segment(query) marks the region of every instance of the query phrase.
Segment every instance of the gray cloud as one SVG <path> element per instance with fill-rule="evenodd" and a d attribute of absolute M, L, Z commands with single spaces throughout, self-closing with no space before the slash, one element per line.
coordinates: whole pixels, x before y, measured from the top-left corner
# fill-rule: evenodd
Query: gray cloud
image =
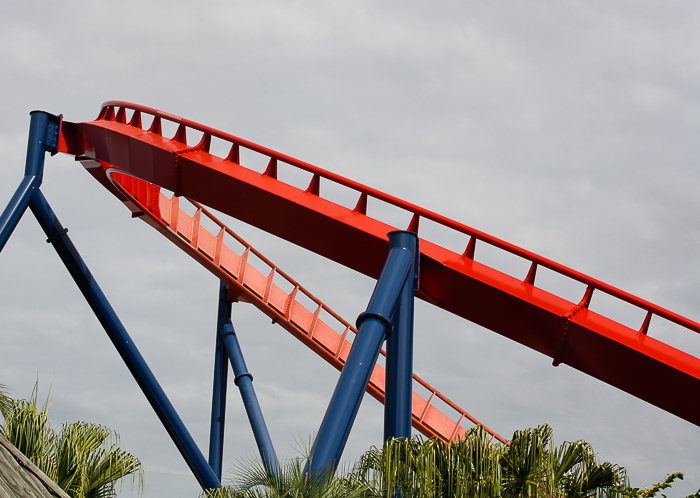
<path fill-rule="evenodd" d="M 608 282 L 696 320 L 700 280 L 697 261 L 700 106 L 697 57 L 699 8 L 683 2 L 541 2 L 515 5 L 448 2 L 436 6 L 418 2 L 286 3 L 90 2 L 27 2 L 5 5 L 0 20 L 0 63 L 3 68 L 0 199 L 9 199 L 21 178 L 29 110 L 40 108 L 78 122 L 94 119 L 103 100 L 130 100 L 202 122 L 268 146 L 451 217 Z M 687 480 L 674 487 L 674 496 L 700 488 L 699 430 L 691 425 L 567 367 L 552 368 L 550 359 L 420 302 L 417 309 L 417 372 L 485 423 L 507 437 L 515 429 L 549 422 L 558 440 L 586 439 L 602 457 L 628 467 L 636 485 L 649 485 L 673 471 L 685 471 Z M 121 432 L 123 445 L 145 460 L 147 495 L 195 496 L 195 482 L 34 221 L 27 216 L 0 256 L 1 380 L 18 396 L 28 396 L 38 375 L 44 394 L 54 379 L 53 421 L 93 419 Z M 217 286 L 215 279 L 144 224 L 130 219 L 126 210 L 97 185 L 68 157 L 48 159 L 44 192 L 202 448 L 206 447 Z M 338 374 L 251 307 L 234 305 L 234 320 L 279 453 L 293 456 L 296 434 L 306 437 L 317 429 Z M 351 321 L 364 309 L 374 282 L 236 221 L 233 228 Z M 230 392 L 226 463 L 255 450 L 236 392 Z M 381 438 L 381 408 L 367 398 L 346 451 L 350 459 Z M 656 324 L 656 334 L 700 355 L 700 340 Z M 510 272 L 523 271 L 516 262 L 483 252 Z"/>

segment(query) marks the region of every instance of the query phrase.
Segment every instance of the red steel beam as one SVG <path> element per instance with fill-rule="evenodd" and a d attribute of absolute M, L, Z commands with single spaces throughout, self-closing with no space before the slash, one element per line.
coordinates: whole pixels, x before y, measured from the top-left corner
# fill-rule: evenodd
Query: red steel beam
<path fill-rule="evenodd" d="M 84 166 L 131 210 L 133 216 L 138 216 L 227 284 L 230 300 L 251 303 L 338 370 L 343 368 L 352 343 L 350 338 L 356 336 L 356 329 L 258 251 L 199 204 L 188 202 L 197 210 L 192 217 L 180 207 L 184 198 L 164 195 L 157 186 L 124 174 L 120 170 L 91 161 L 83 161 Z M 417 430 L 428 437 L 437 437 L 448 442 L 461 437 L 468 431 L 462 424 L 468 422 L 482 426 L 492 437 L 502 442 L 506 440 L 484 425 L 414 373 L 413 378 L 416 388 L 419 384 L 429 397 L 425 399 L 419 392 L 413 391 L 412 424 Z M 383 404 L 385 397 L 385 370 L 378 361 L 365 391 Z M 238 242 L 239 251 L 235 251 L 226 244 L 230 238 Z M 202 217 L 216 229 L 212 233 L 202 225 Z M 436 407 L 433 402 L 439 400 L 452 410 Z M 250 263 L 250 254 L 255 256 L 258 267 Z M 276 283 L 293 290 L 288 293 Z M 306 304 L 299 303 L 299 296 Z"/>
<path fill-rule="evenodd" d="M 700 332 L 700 324 L 597 280 L 437 214 L 316 167 L 239 138 L 157 110 L 121 102 L 107 102 L 96 122 L 63 124 L 61 151 L 110 163 L 148 181 L 230 215 L 377 279 L 388 250 L 387 232 L 397 229 L 366 215 L 367 198 L 379 199 L 413 214 L 412 228 L 417 230 L 421 216 L 472 237 L 472 241 L 492 245 L 531 262 L 531 273 L 522 281 L 473 260 L 473 244 L 462 255 L 422 239 L 418 297 L 551 357 L 555 365 L 562 362 L 700 426 L 700 414 L 696 400 L 700 387 L 700 360 L 647 335 L 648 321 L 653 315 L 661 317 L 695 333 Z M 587 309 L 591 295 L 602 292 L 646 311 L 647 318 L 638 331 Z M 535 271 L 540 265 L 585 285 L 588 289 L 579 304 L 568 301 L 536 286 Z M 359 201 L 354 211 L 322 198 L 323 179 L 358 191 Z M 306 192 L 276 179 L 277 163 L 294 166 L 314 175 Z M 271 158 L 268 170 L 262 174 L 238 164 L 240 147 L 252 150 Z M 211 136 L 226 140 L 232 144 L 230 156 L 224 159 L 207 153 Z M 161 135 L 161 120 L 176 122 L 178 130 L 173 139 Z M 204 134 L 200 145 L 186 145 L 186 129 L 196 130 Z M 154 116 L 150 130 L 141 129 L 142 114 Z M 135 110 L 127 123 L 125 109 Z"/>

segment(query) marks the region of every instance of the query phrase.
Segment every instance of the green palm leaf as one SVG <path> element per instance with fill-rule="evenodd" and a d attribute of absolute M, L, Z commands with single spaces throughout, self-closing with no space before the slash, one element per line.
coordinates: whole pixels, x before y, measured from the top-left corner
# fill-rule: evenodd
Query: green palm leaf
<path fill-rule="evenodd" d="M 5 421 L 2 431 L 4 436 L 50 478 L 54 479 L 56 475 L 54 462 L 52 456 L 55 445 L 55 435 L 48 421 L 48 415 L 49 407 L 48 400 L 40 407 L 37 400 L 37 388 L 35 387 L 34 394 L 31 400 L 13 400 L 9 409 L 4 415 Z"/>
<path fill-rule="evenodd" d="M 99 498 L 115 496 L 115 484 L 125 477 L 141 475 L 141 464 L 133 455 L 119 448 L 116 443 L 117 435 L 109 429 L 100 425 L 83 422 L 64 425 L 58 438 L 56 456 L 57 466 L 57 483 L 72 496 L 83 498 Z"/>
<path fill-rule="evenodd" d="M 204 495 L 213 498 L 237 498 L 241 497 L 252 498 L 358 498 L 368 496 L 366 487 L 361 483 L 343 476 L 337 476 L 330 472 L 313 477 L 304 474 L 304 458 L 294 458 L 287 462 L 274 474 L 270 473 L 259 460 L 245 460 L 234 467 L 233 476 L 234 485 L 218 490 L 209 490 Z"/>
<path fill-rule="evenodd" d="M 48 400 L 40 407 L 37 401 L 37 387 L 30 400 L 13 400 L 3 409 L 4 425 L 1 429 L 3 435 L 49 477 L 68 494 L 75 498 L 104 498 L 116 496 L 115 484 L 126 477 L 139 475 L 139 484 L 143 479 L 141 463 L 132 455 L 118 447 L 118 435 L 104 426 L 85 422 L 65 424 L 57 435 L 50 425 L 48 419 L 49 405 Z"/>
<path fill-rule="evenodd" d="M 2 414 L 3 418 L 7 417 L 11 409 L 13 400 L 9 395 L 9 390 L 4 384 L 0 384 L 0 414 Z"/>
<path fill-rule="evenodd" d="M 382 449 L 372 448 L 363 455 L 355 470 L 354 474 L 369 486 L 377 496 L 392 496 L 400 491 L 405 496 L 418 498 L 449 497 L 470 497 L 483 498 L 501 495 L 499 456 L 502 450 L 500 444 L 493 444 L 487 432 L 478 426 L 468 432 L 461 440 L 449 443 L 436 439 L 424 439 L 418 436 L 407 440 L 394 439 L 385 443 Z"/>

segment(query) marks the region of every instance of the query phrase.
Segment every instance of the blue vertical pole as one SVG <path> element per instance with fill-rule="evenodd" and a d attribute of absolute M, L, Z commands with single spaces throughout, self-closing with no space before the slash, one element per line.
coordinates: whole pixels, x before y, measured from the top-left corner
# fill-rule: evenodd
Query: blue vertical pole
<path fill-rule="evenodd" d="M 236 333 L 230 318 L 231 310 L 231 303 L 228 299 L 228 294 L 225 284 L 221 282 L 220 307 L 221 332 L 229 359 L 234 372 L 234 383 L 239 389 L 243 402 L 264 467 L 272 475 L 277 475 L 279 471 L 279 466 L 275 451 L 252 383 L 253 379 L 247 368 Z"/>
<path fill-rule="evenodd" d="M 58 151 L 58 137 L 60 132 L 61 116 L 55 116 L 42 111 L 31 111 L 30 116 L 30 125 L 26 160 L 25 165 L 25 175 L 18 188 L 0 217 L 0 250 L 1 252 L 28 206 L 35 189 L 39 188 L 42 182 L 45 154 L 46 150 L 54 154 Z"/>
<path fill-rule="evenodd" d="M 408 278 L 401 291 L 399 304 L 392 318 L 392 330 L 387 338 L 386 351 L 386 372 L 384 414 L 384 439 L 388 440 L 392 438 L 410 438 L 412 423 L 412 410 L 413 348 L 414 292 L 417 286 L 419 252 L 417 248 L 418 239 L 415 233 L 409 232 L 395 232 L 393 242 L 409 250 L 414 247 L 414 267 L 413 278 Z"/>
<path fill-rule="evenodd" d="M 218 305 L 214 372 L 209 450 L 209 464 L 220 481 L 222 475 L 225 419 L 228 373 L 227 354 L 222 333 L 222 329 L 227 311 L 226 300 L 227 292 L 226 287 L 222 282 L 220 290 Z"/>
<path fill-rule="evenodd" d="M 358 331 L 318 432 L 306 470 L 311 476 L 318 477 L 335 470 L 339 462 L 372 372 L 376 363 L 382 344 L 391 328 L 391 319 L 397 308 L 403 288 L 409 280 L 412 286 L 415 263 L 415 238 L 412 245 L 405 242 L 407 232 L 391 232 L 389 236 L 389 254 L 366 311 L 357 318 Z"/>
<path fill-rule="evenodd" d="M 210 467 L 135 345 L 95 280 L 59 221 L 40 190 L 36 188 L 30 201 L 30 208 L 58 254 L 138 384 L 196 478 L 203 489 L 217 488 L 222 486 Z"/>

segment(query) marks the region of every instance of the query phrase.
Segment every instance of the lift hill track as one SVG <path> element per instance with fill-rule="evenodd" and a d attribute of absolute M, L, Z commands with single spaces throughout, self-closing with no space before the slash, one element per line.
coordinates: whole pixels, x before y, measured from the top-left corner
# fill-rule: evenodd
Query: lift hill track
<path fill-rule="evenodd" d="M 387 254 L 387 232 L 397 229 L 372 217 L 371 202 L 382 201 L 410 214 L 412 220 L 406 229 L 420 233 L 420 219 L 428 220 L 466 237 L 465 251 L 456 252 L 421 238 L 419 287 L 417 297 L 551 357 L 554 365 L 564 363 L 700 426 L 697 394 L 700 390 L 700 359 L 649 335 L 651 322 L 660 319 L 671 321 L 691 333 L 700 333 L 700 324 L 616 288 L 455 221 L 311 165 L 234 136 L 161 111 L 123 102 L 106 102 L 95 122 L 63 123 L 59 149 L 95 166 L 94 160 L 118 168 L 134 176 L 232 216 L 376 279 Z M 590 309 L 590 302 L 602 293 L 638 308 L 645 318 L 633 329 Z M 530 270 L 520 279 L 478 262 L 478 247 L 486 243 L 527 261 Z M 582 285 L 580 301 L 573 302 L 537 286 L 537 271 L 541 266 Z M 355 208 L 345 207 L 322 197 L 323 183 L 333 182 L 357 193 Z M 279 167 L 292 167 L 311 174 L 309 186 L 302 190 L 277 179 Z M 241 149 L 264 155 L 270 160 L 263 174 L 241 165 Z M 231 150 L 225 158 L 209 154 L 212 139 L 228 142 Z M 162 216 L 160 197 L 153 194 L 143 205 L 158 218 Z M 173 137 L 163 136 L 162 121 L 170 121 L 178 127 Z M 105 184 L 104 168 L 88 168 Z M 187 135 L 201 134 L 197 143 L 188 143 Z"/>

